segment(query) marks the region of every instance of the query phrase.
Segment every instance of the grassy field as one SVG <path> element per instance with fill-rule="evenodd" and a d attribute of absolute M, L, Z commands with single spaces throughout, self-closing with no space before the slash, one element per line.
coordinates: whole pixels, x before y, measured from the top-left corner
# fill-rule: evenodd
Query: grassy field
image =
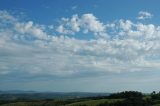
<path fill-rule="evenodd" d="M 160 104 L 155 104 L 157 105 L 151 105 L 154 106 L 160 106 Z"/>
<path fill-rule="evenodd" d="M 79 106 L 83 105 L 90 106 L 96 106 L 101 103 L 107 103 L 105 102 L 109 103 L 113 103 L 119 101 L 123 101 L 123 99 L 100 99 L 96 100 L 88 100 L 72 103 L 64 105 L 62 103 L 61 106 Z M 42 105 L 49 106 L 54 106 L 52 105 L 56 102 L 54 101 L 41 101 L 37 102 L 19 102 L 6 104 L 0 105 L 1 106 L 44 106 Z"/>
<path fill-rule="evenodd" d="M 112 104 L 110 103 L 115 103 L 119 101 L 124 101 L 124 99 L 99 99 L 95 100 L 84 100 L 76 102 L 76 101 L 72 103 L 59 103 L 61 102 L 60 100 L 58 104 L 58 101 L 56 104 L 54 100 L 46 101 L 38 101 L 32 102 L 34 101 L 30 102 L 19 102 L 4 104 L 0 105 L 1 106 L 98 106 L 100 104 L 105 103 Z M 159 102 L 158 104 L 152 105 L 145 105 L 148 106 L 160 106 Z M 115 106 L 117 106 L 116 104 Z"/>
<path fill-rule="evenodd" d="M 109 103 L 113 103 L 119 101 L 123 101 L 123 99 L 101 99 L 97 100 L 90 100 L 84 101 L 73 103 L 66 105 L 67 106 L 76 106 L 83 105 L 92 106 L 96 106 L 101 103 L 107 103 L 105 102 Z"/>

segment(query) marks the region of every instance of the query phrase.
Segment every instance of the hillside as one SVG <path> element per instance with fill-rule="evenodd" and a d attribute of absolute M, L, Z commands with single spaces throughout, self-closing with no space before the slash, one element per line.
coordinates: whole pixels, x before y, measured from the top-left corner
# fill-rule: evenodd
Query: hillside
<path fill-rule="evenodd" d="M 30 97 L 29 99 L 25 98 L 16 98 L 15 96 L 15 99 L 9 100 L 8 99 L 4 100 L 4 99 L 0 101 L 1 106 L 160 106 L 160 93 L 156 93 L 154 92 L 150 94 L 144 94 L 140 92 L 134 91 L 127 91 L 123 92 L 115 93 L 105 96 L 107 95 L 99 96 L 90 96 L 90 97 L 86 95 L 86 97 L 76 98 L 78 97 L 70 98 L 62 98 L 64 97 L 58 98 L 46 99 L 30 99 L 35 97 Z M 77 93 L 73 94 L 76 95 Z M 6 96 L 8 95 L 6 94 L 5 94 Z M 74 93 L 69 93 L 72 94 Z M 86 94 L 88 94 L 87 92 Z M 17 95 L 19 95 L 18 93 Z"/>

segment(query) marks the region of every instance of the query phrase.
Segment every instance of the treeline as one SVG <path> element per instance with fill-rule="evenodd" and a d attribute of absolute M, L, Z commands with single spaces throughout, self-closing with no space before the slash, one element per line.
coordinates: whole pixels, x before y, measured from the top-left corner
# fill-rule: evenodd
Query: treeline
<path fill-rule="evenodd" d="M 125 92 L 120 92 L 111 94 L 107 96 L 102 96 L 88 97 L 82 99 L 90 99 L 94 100 L 103 99 L 120 99 L 125 98 L 123 99 L 128 98 L 142 98 L 144 96 L 141 92 L 135 91 L 123 91 Z"/>
<path fill-rule="evenodd" d="M 109 96 L 107 97 L 110 99 L 124 99 L 123 101 L 119 101 L 112 103 L 107 103 L 107 102 L 99 104 L 98 106 L 150 106 L 152 103 L 146 99 L 142 98 L 145 96 L 140 92 L 136 91 L 124 91 L 126 92 L 121 92 L 112 94 Z"/>
<path fill-rule="evenodd" d="M 160 92 L 156 93 L 154 90 L 151 94 L 151 96 L 153 99 L 157 99 L 160 100 Z"/>
<path fill-rule="evenodd" d="M 142 98 L 143 96 L 144 95 L 140 92 L 136 91 L 123 91 L 125 92 L 114 93 L 108 96 L 108 98 L 116 98 L 114 99 L 123 98 Z"/>

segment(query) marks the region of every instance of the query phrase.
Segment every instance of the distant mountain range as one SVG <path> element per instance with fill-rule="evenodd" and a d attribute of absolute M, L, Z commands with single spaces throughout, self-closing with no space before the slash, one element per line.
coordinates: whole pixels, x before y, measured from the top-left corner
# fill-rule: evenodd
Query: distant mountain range
<path fill-rule="evenodd" d="M 59 98 L 61 99 L 65 98 L 69 99 L 76 98 L 93 97 L 100 96 L 107 96 L 111 93 L 100 93 L 84 92 L 47 92 L 31 91 L 15 90 L 11 90 L 7 91 L 0 91 L 0 100 L 11 100 L 26 99 L 38 100 L 43 99 L 55 99 Z"/>
<path fill-rule="evenodd" d="M 15 94 L 28 93 L 38 93 L 35 91 L 29 91 L 17 90 L 10 90 L 4 91 L 0 90 L 0 94 Z"/>

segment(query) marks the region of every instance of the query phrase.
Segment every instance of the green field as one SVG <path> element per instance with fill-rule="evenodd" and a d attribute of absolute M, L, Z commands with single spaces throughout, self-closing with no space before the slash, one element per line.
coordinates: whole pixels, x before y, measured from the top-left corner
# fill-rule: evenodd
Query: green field
<path fill-rule="evenodd" d="M 96 106 L 102 103 L 113 103 L 118 101 L 122 101 L 124 99 L 101 99 L 97 100 L 87 100 L 73 103 L 65 104 L 60 104 L 62 105 L 58 104 L 60 105 L 57 104 L 56 106 L 57 106 L 61 105 L 59 106 L 83 106 L 81 105 L 90 106 Z M 55 106 L 55 105 L 52 104 L 55 104 L 55 101 L 40 101 L 38 102 L 19 102 L 6 104 L 0 105 L 1 106 Z"/>
<path fill-rule="evenodd" d="M 66 105 L 67 106 L 77 106 L 81 105 L 92 106 L 96 106 L 100 104 L 101 103 L 113 103 L 119 101 L 123 101 L 123 99 L 101 99 L 97 100 L 90 100 L 84 101 L 73 103 Z"/>

